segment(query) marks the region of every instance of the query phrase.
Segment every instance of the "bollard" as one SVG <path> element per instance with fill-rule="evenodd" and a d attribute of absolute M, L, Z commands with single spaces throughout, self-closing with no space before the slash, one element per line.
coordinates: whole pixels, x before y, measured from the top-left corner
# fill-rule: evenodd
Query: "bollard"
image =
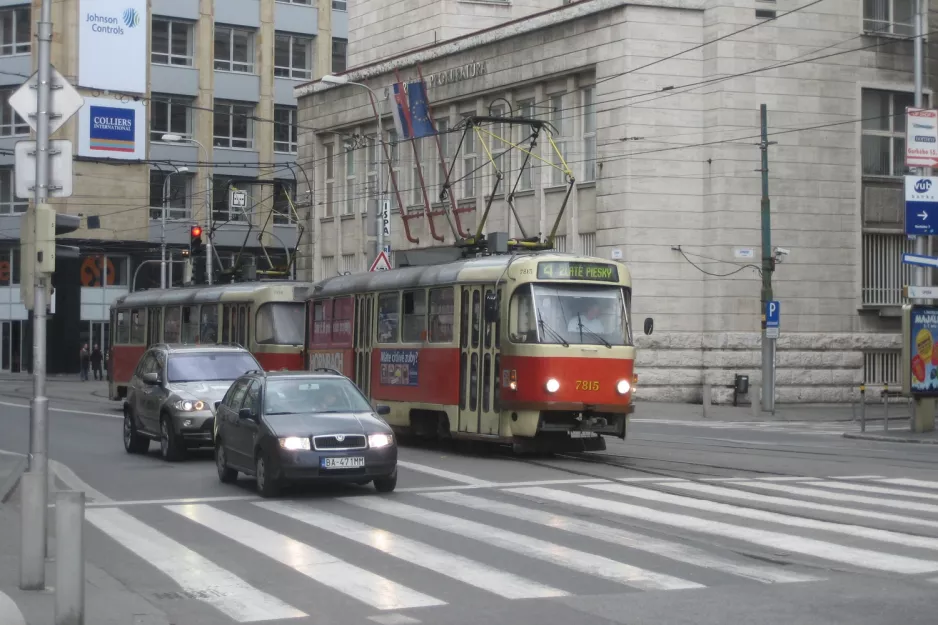
<path fill-rule="evenodd" d="M 28 471 L 20 476 L 20 502 L 22 515 L 21 528 L 20 575 L 20 590 L 41 590 L 45 588 L 45 559 L 43 554 L 46 537 L 44 518 L 45 507 L 43 483 L 43 476 L 35 472 Z"/>
<path fill-rule="evenodd" d="M 55 513 L 56 521 L 56 572 L 55 595 L 55 625 L 84 625 L 85 599 L 84 548 L 84 517 L 85 493 L 78 491 L 57 492 Z"/>
<path fill-rule="evenodd" d="M 702 410 L 703 418 L 708 418 L 710 411 L 712 399 L 712 389 L 711 385 L 704 383 L 702 391 Z"/>
<path fill-rule="evenodd" d="M 889 419 L 888 384 L 884 384 L 884 389 L 883 393 L 884 399 L 884 431 L 888 431 L 889 425 Z"/>
<path fill-rule="evenodd" d="M 860 385 L 860 397 L 861 401 L 860 410 L 861 432 L 865 432 L 866 403 L 865 398 L 865 385 Z"/>
<path fill-rule="evenodd" d="M 761 398 L 760 393 L 761 387 L 758 385 L 750 385 L 751 407 L 752 413 L 754 418 L 761 418 Z"/>

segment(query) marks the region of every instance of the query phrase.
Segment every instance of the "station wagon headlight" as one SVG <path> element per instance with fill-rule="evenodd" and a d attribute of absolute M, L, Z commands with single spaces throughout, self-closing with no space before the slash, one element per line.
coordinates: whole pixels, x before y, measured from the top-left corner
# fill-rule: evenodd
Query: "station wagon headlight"
<path fill-rule="evenodd" d="M 309 438 L 293 437 L 279 438 L 279 444 L 282 449 L 291 451 L 306 450 L 310 450 L 310 442 Z"/>
<path fill-rule="evenodd" d="M 558 391 L 560 387 L 559 381 L 553 378 L 547 380 L 545 387 L 549 393 L 554 393 Z"/>
<path fill-rule="evenodd" d="M 369 447 L 374 448 L 380 448 L 385 447 L 390 445 L 392 441 L 391 435 L 379 433 L 380 434 L 375 434 L 369 435 L 368 439 Z"/>
<path fill-rule="evenodd" d="M 189 400 L 179 400 L 173 406 L 178 410 L 186 412 L 195 411 L 200 411 L 205 409 L 205 404 L 200 400 L 193 401 Z"/>

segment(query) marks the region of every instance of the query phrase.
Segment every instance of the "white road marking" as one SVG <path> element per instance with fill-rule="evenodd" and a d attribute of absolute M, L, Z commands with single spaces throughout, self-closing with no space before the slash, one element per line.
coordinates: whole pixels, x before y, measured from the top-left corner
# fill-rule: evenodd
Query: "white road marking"
<path fill-rule="evenodd" d="M 858 503 L 898 509 L 930 513 L 938 513 L 938 505 L 916 502 L 865 496 L 825 491 L 812 488 L 807 488 L 787 485 L 747 482 L 743 484 L 749 487 L 795 495 L 835 501 Z"/>
<path fill-rule="evenodd" d="M 938 538 L 916 536 L 904 533 L 803 518 L 791 515 L 714 502 L 706 502 L 718 507 L 720 511 L 747 518 L 808 528 L 847 534 L 879 541 L 928 549 L 938 549 Z M 760 502 L 790 507 L 824 511 L 907 524 L 917 527 L 936 524 L 928 521 L 897 515 L 810 502 L 703 485 L 695 487 L 681 485 L 677 487 L 689 491 L 742 500 L 746 502 Z M 728 512 L 723 506 L 733 511 Z"/>
<path fill-rule="evenodd" d="M 166 506 L 167 509 L 217 532 L 223 536 L 250 548 L 291 568 L 311 579 L 380 610 L 395 610 L 419 607 L 447 605 L 443 601 L 430 597 L 344 561 L 308 545 L 254 523 L 206 505 L 193 504 L 178 506 Z"/>
<path fill-rule="evenodd" d="M 94 416 L 98 416 L 119 419 L 123 419 L 123 414 L 113 414 L 76 410 L 55 408 L 50 406 L 47 410 L 51 411 L 74 414 L 78 414 Z M 14 403 L 0 401 L 0 406 L 15 407 L 15 408 L 30 409 L 29 405 L 16 404 Z"/>
<path fill-rule="evenodd" d="M 318 510 L 292 502 L 262 502 L 255 505 L 373 548 L 405 561 L 509 599 L 539 598 L 569 596 L 566 592 L 508 573 L 469 559 L 402 536 L 327 512 Z"/>
<path fill-rule="evenodd" d="M 355 498 L 344 498 L 343 501 L 352 505 L 407 520 L 439 530 L 452 533 L 526 556 L 539 559 L 588 574 L 608 579 L 644 590 L 671 590 L 705 587 L 699 584 L 667 575 L 656 573 L 586 552 L 576 550 L 521 534 L 461 518 L 395 502 L 388 499 L 359 497 Z"/>
<path fill-rule="evenodd" d="M 235 495 L 233 496 L 201 497 L 195 498 L 176 498 L 160 499 L 138 500 L 112 500 L 104 503 L 96 502 L 87 504 L 88 508 L 103 507 L 117 507 L 147 505 L 159 505 L 163 506 L 177 504 L 207 503 L 237 501 L 258 501 L 262 499 L 258 496 L 254 495 Z"/>
<path fill-rule="evenodd" d="M 629 478 L 617 478 L 617 481 L 628 482 L 634 482 L 638 483 L 643 482 L 662 482 L 683 481 L 683 478 L 650 477 L 631 477 Z M 608 481 L 607 479 L 602 481 Z"/>
<path fill-rule="evenodd" d="M 453 472 L 426 465 L 405 461 L 398 460 L 397 465 L 401 467 L 453 481 L 469 485 L 480 486 L 490 486 L 495 483 L 483 480 L 467 475 Z"/>
<path fill-rule="evenodd" d="M 4 622 L 8 625 L 26 625 L 26 621 L 16 603 L 2 591 L 0 591 L 0 614 L 4 615 Z"/>
<path fill-rule="evenodd" d="M 882 479 L 882 476 L 876 475 L 864 475 L 860 476 L 830 476 L 826 479 L 841 480 L 867 480 Z"/>
<path fill-rule="evenodd" d="M 934 493 L 917 492 L 904 489 L 900 489 L 884 487 L 880 487 L 868 484 L 857 484 L 846 482 L 828 482 L 819 481 L 815 482 L 805 482 L 805 486 L 820 487 L 841 490 L 846 490 L 855 491 L 916 498 L 938 500 L 938 494 Z"/>
<path fill-rule="evenodd" d="M 402 614 L 394 613 L 389 614 L 367 617 L 372 621 L 380 624 L 378 625 L 415 625 L 421 623 L 419 620 Z"/>
<path fill-rule="evenodd" d="M 99 503 L 110 503 L 114 500 L 112 500 L 92 487 L 82 480 L 70 469 L 66 466 L 54 460 L 49 459 L 49 466 L 58 478 L 73 490 L 78 491 L 84 491 L 87 498 Z"/>
<path fill-rule="evenodd" d="M 818 581 L 824 578 L 785 571 L 780 567 L 741 564 L 709 553 L 701 549 L 587 521 L 527 507 L 452 492 L 428 494 L 424 496 L 448 503 L 505 516 L 553 528 L 642 551 L 649 552 L 661 557 L 744 577 L 767 583 L 780 583 Z"/>
<path fill-rule="evenodd" d="M 162 572 L 184 589 L 238 622 L 249 622 L 306 617 L 305 613 L 292 607 L 278 599 L 253 587 L 237 576 L 217 566 L 197 553 L 171 539 L 121 510 L 115 509 L 86 509 L 86 519 L 108 536 Z"/>
<path fill-rule="evenodd" d="M 883 479 L 876 480 L 880 482 L 898 485 L 932 489 L 938 489 L 938 482 L 929 481 L 907 478 L 883 478 Z"/>
<path fill-rule="evenodd" d="M 695 517 L 685 514 L 672 513 L 611 500 L 600 499 L 563 491 L 535 487 L 508 491 L 532 497 L 538 497 L 583 508 L 603 511 L 679 528 L 756 544 L 773 549 L 795 552 L 818 558 L 847 563 L 855 566 L 901 573 L 915 574 L 938 571 L 938 562 L 928 561 L 869 550 L 838 545 L 834 543 L 771 531 L 763 530 Z M 592 489 L 713 511 L 733 511 L 734 506 L 725 506 L 726 510 L 719 504 L 616 484 L 587 486 Z"/>

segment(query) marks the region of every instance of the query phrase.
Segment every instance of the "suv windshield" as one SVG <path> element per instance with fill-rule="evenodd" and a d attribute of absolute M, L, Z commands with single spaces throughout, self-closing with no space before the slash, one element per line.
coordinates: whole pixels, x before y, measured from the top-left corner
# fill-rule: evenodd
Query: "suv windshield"
<path fill-rule="evenodd" d="M 510 319 L 510 339 L 515 342 L 576 345 L 580 344 L 618 346 L 631 344 L 631 334 L 624 288 L 611 286 L 535 284 L 519 288 L 512 297 Z"/>
<path fill-rule="evenodd" d="M 170 383 L 205 381 L 234 380 L 251 370 L 263 369 L 249 353 L 239 352 L 195 353 L 169 355 L 168 370 L 167 378 Z"/>
<path fill-rule="evenodd" d="M 289 414 L 327 412 L 371 412 L 372 408 L 352 382 L 341 378 L 297 378 L 268 380 L 265 397 L 265 414 Z"/>

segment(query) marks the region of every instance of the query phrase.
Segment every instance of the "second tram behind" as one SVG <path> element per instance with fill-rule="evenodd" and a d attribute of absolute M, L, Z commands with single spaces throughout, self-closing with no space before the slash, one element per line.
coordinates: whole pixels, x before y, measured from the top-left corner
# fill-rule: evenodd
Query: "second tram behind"
<path fill-rule="evenodd" d="M 129 294 L 118 299 L 110 308 L 110 346 L 107 365 L 110 397 L 116 400 L 126 396 L 127 386 L 141 356 L 149 346 L 158 343 L 208 344 L 235 343 L 243 346 L 251 352 L 266 370 L 302 370 L 305 326 L 305 301 L 312 284 L 288 281 L 273 281 L 149 290 Z"/>
<path fill-rule="evenodd" d="M 336 277 L 316 284 L 307 304 L 307 368 L 333 368 L 352 378 L 369 398 L 392 409 L 386 420 L 398 431 L 421 435 L 485 440 L 512 445 L 516 451 L 605 450 L 604 434 L 625 438 L 637 381 L 634 371 L 635 352 L 630 314 L 631 277 L 624 264 L 591 257 L 552 253 L 495 255 L 436 265 Z"/>

